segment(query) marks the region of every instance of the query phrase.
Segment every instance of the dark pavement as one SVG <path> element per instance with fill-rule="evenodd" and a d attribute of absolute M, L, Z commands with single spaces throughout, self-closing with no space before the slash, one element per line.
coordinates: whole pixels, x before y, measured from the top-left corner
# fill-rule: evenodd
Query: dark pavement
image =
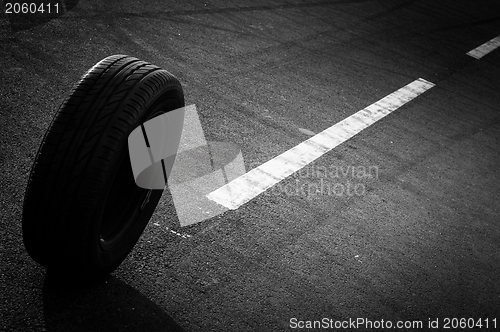
<path fill-rule="evenodd" d="M 495 0 L 464 1 L 345 0 L 319 1 L 282 0 L 266 1 L 121 1 L 59 1 L 63 12 L 48 19 L 0 17 L 0 205 L 0 331 L 282 331 L 301 330 L 292 322 L 328 319 L 346 321 L 362 318 L 374 321 L 422 321 L 423 328 L 398 330 L 443 330 L 447 318 L 472 319 L 500 330 L 500 118 L 500 48 L 477 60 L 465 53 L 500 35 L 500 3 Z M 52 116 L 80 76 L 99 60 L 113 54 L 128 54 L 162 67 L 176 75 L 184 86 L 187 104 L 196 104 L 207 140 L 233 143 L 241 148 L 247 169 L 258 166 L 420 77 L 433 82 L 436 86 L 317 160 L 301 172 L 237 209 L 188 227 L 180 227 L 166 196 L 162 199 L 143 236 L 126 261 L 103 283 L 80 289 L 61 289 L 46 270 L 32 261 L 23 248 L 21 229 L 22 204 L 30 167 Z M 359 193 L 337 195 L 327 192 L 305 195 L 279 189 L 299 183 L 309 188 L 322 182 L 358 185 Z M 372 177 L 347 173 L 342 176 L 317 171 L 355 168 L 378 170 Z M 366 330 L 364 326 L 326 329 L 342 331 Z M 428 329 L 428 322 L 438 319 L 439 329 Z"/>

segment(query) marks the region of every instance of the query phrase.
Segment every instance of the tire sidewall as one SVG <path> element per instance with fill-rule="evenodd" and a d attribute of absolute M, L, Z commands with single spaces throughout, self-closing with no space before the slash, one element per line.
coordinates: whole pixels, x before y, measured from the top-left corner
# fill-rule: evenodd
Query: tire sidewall
<path fill-rule="evenodd" d="M 182 90 L 180 85 L 169 85 L 163 88 L 149 101 L 138 115 L 135 121 L 130 127 L 128 132 L 122 137 L 119 148 L 109 168 L 109 174 L 99 196 L 95 212 L 92 217 L 92 225 L 89 236 L 92 238 L 91 244 L 88 249 L 89 251 L 83 256 L 88 258 L 89 267 L 88 271 L 92 271 L 96 276 L 108 274 L 116 268 L 123 261 L 133 248 L 142 234 L 162 195 L 163 190 L 152 190 L 149 201 L 142 212 L 138 220 L 136 220 L 124 237 L 112 250 L 105 250 L 101 247 L 100 240 L 100 232 L 103 214 L 106 203 L 120 165 L 124 162 L 130 162 L 128 156 L 128 137 L 132 130 L 151 118 L 156 108 L 163 103 L 166 95 L 172 94 L 179 104 L 179 108 L 184 106 L 184 100 Z M 129 181 L 134 181 L 132 173 Z M 176 108 L 167 110 L 171 111 Z"/>

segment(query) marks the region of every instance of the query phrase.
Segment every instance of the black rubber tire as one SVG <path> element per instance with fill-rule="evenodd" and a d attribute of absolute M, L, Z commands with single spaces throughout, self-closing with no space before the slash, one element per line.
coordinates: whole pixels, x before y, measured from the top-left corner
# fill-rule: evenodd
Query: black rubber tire
<path fill-rule="evenodd" d="M 101 60 L 84 75 L 61 106 L 44 137 L 31 170 L 24 199 L 22 225 L 24 244 L 29 255 L 37 262 L 62 275 L 68 275 L 81 281 L 93 281 L 103 278 L 119 266 L 137 242 L 155 209 L 164 190 L 148 190 L 140 188 L 135 184 L 128 152 L 128 137 L 132 130 L 149 119 L 166 112 L 185 106 L 183 91 L 180 83 L 173 75 L 158 67 L 125 55 L 114 55 Z"/>

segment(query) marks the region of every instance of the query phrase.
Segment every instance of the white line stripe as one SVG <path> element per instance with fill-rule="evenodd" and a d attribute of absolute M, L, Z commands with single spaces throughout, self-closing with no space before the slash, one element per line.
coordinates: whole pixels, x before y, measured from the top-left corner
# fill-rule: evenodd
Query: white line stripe
<path fill-rule="evenodd" d="M 500 36 L 498 36 L 485 43 L 474 49 L 468 52 L 467 55 L 469 55 L 477 59 L 479 59 L 492 51 L 497 48 L 500 47 Z"/>
<path fill-rule="evenodd" d="M 229 209 L 236 209 L 279 182 L 289 176 L 371 125 L 434 86 L 435 84 L 420 78 L 392 93 L 377 102 L 354 114 L 303 142 L 280 155 L 257 167 L 205 196 Z"/>

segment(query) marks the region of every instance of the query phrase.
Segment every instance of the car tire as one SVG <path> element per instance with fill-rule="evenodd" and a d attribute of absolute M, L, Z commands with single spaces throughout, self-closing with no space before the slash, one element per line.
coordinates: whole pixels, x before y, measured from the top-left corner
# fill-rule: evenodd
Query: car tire
<path fill-rule="evenodd" d="M 128 152 L 128 137 L 132 130 L 153 117 L 185 106 L 183 91 L 180 83 L 172 74 L 154 65 L 126 55 L 114 55 L 104 59 L 87 71 L 73 89 L 70 95 L 61 105 L 44 137 L 31 170 L 24 198 L 22 222 L 23 239 L 27 251 L 34 260 L 49 269 L 83 282 L 101 279 L 117 268 L 130 252 L 140 237 L 156 207 L 163 191 L 142 189 L 135 184 Z"/>

